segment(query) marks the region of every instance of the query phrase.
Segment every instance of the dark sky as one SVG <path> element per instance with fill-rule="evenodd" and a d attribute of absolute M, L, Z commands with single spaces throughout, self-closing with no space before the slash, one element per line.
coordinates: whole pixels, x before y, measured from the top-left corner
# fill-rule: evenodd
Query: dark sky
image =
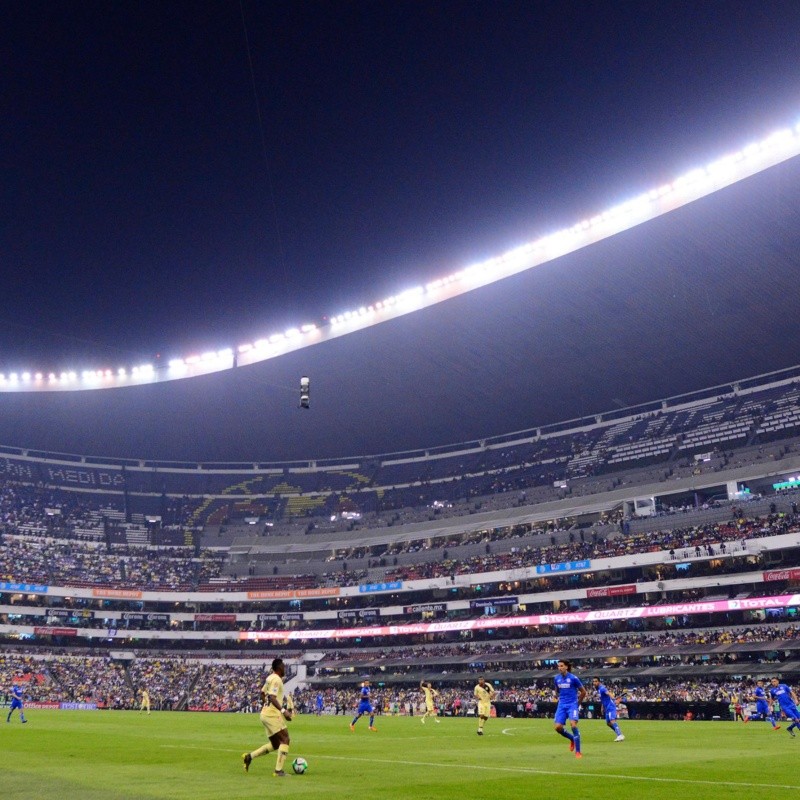
<path fill-rule="evenodd" d="M 800 119 L 800 2 L 396 2 L 26 2 L 5 3 L 0 34 L 2 192 L 0 196 L 0 371 L 116 366 L 239 343 L 379 299 L 566 226 Z M 489 326 L 518 291 L 547 291 L 563 312 L 547 317 L 547 335 L 556 343 L 569 343 L 579 320 L 584 342 L 556 357 L 534 359 L 537 381 L 558 384 L 568 356 L 588 347 L 609 315 L 622 308 L 640 342 L 653 308 L 636 298 L 662 298 L 670 288 L 677 313 L 702 321 L 697 333 L 707 343 L 718 320 L 756 265 L 770 263 L 787 283 L 771 287 L 777 303 L 796 285 L 794 217 L 775 229 L 768 214 L 786 211 L 781 187 L 798 174 L 790 169 L 760 185 L 770 212 L 752 226 L 763 238 L 745 262 L 725 254 L 724 236 L 704 250 L 702 230 L 675 244 L 651 287 L 641 275 L 641 254 L 665 235 L 662 228 L 594 251 L 602 268 L 580 260 L 556 263 L 533 282 L 506 280 L 475 303 L 446 302 L 447 336 L 457 337 L 459 314 L 486 312 L 484 337 L 474 336 L 456 356 L 433 352 L 422 371 L 434 377 L 456 362 L 463 388 L 476 364 L 506 359 Z M 642 385 L 630 365 L 651 357 L 644 351 L 619 352 L 626 325 L 609 338 L 615 375 L 628 368 L 623 386 L 605 393 L 582 384 L 580 358 L 564 391 L 576 402 L 506 406 L 489 418 L 470 413 L 432 420 L 450 389 L 429 386 L 419 418 L 405 420 L 401 436 L 345 442 L 311 436 L 308 421 L 296 440 L 265 455 L 262 444 L 231 448 L 231 457 L 295 457 L 383 451 L 502 432 L 608 408 L 610 397 L 635 402 L 798 363 L 790 329 L 776 323 L 767 300 L 748 310 L 747 324 L 765 334 L 741 362 L 722 363 L 716 350 L 705 353 L 711 368 L 696 360 L 690 335 L 671 353 L 666 326 L 650 384 Z M 308 358 L 324 376 L 326 360 L 381 359 L 397 330 L 405 346 L 420 348 L 413 331 L 436 319 L 435 310 L 372 337 L 368 355 L 360 337 Z M 33 435 L 29 417 L 0 425 L 0 442 L 46 445 L 47 435 Z M 132 449 L 106 440 L 85 445 L 80 432 L 57 448 L 105 453 Z M 508 342 L 510 378 L 495 394 L 518 393 L 520 343 Z M 260 377 L 264 386 L 294 383 L 297 361 Z M 721 214 L 737 230 L 734 206 L 709 206 L 707 223 Z M 141 454 L 169 457 L 169 446 L 141 441 Z M 45 399 L 29 402 L 26 415 L 50 415 Z M 67 405 L 57 430 L 69 428 L 69 400 Z M 683 252 L 688 261 L 688 279 L 678 272 Z M 164 397 L 148 394 L 151 412 Z M 524 303 L 509 312 L 519 322 Z M 328 430 L 342 409 L 331 409 Z M 603 278 L 621 264 L 614 281 Z M 226 458 L 223 444 L 212 455 Z"/>

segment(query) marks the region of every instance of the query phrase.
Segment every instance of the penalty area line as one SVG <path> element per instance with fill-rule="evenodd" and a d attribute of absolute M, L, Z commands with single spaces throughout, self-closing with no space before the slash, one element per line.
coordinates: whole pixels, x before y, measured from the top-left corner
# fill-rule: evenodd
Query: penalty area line
<path fill-rule="evenodd" d="M 494 765 L 481 765 L 461 763 L 445 764 L 438 762 L 430 762 L 352 757 L 348 756 L 318 755 L 314 758 L 359 762 L 390 764 L 401 766 L 466 769 L 482 771 L 493 771 L 522 774 L 585 778 L 608 778 L 620 780 L 661 783 L 735 787 L 748 789 L 761 788 L 795 790 L 800 789 L 798 785 L 783 785 L 771 783 L 764 783 L 676 778 L 631 775 L 611 773 L 598 773 L 581 771 L 565 772 L 525 767 L 514 767 Z"/>

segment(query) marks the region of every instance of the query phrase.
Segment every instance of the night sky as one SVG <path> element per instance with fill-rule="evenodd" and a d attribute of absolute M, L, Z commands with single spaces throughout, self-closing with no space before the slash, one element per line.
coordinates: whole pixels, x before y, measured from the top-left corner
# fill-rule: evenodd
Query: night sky
<path fill-rule="evenodd" d="M 797 2 L 415 3 L 106 2 L 6 3 L 0 32 L 2 205 L 0 209 L 0 369 L 114 367 L 231 345 L 368 303 L 569 225 L 800 119 L 800 6 Z M 523 406 L 487 417 L 454 414 L 411 436 L 356 442 L 310 436 L 276 448 L 273 457 L 382 451 L 501 432 L 607 408 L 610 398 L 631 402 L 709 385 L 718 374 L 696 361 L 690 338 L 669 353 L 667 337 L 659 353 L 657 385 L 633 381 L 604 397 L 589 385 L 563 388 L 577 403 Z M 623 312 L 633 327 L 646 325 L 649 310 L 626 292 L 649 240 L 623 239 L 584 273 L 574 301 Z M 740 258 L 710 257 L 709 276 L 691 238 L 690 276 L 677 279 L 676 309 L 705 321 L 723 313 L 719 289 L 748 279 Z M 764 338 L 738 367 L 708 354 L 724 381 L 800 362 L 789 327 Z M 793 223 L 771 227 L 767 218 L 757 228 L 771 240 L 755 249 L 786 277 L 798 277 Z M 593 318 L 568 304 L 571 277 L 555 263 L 543 277 L 564 306 L 547 324 L 554 341 L 570 341 L 577 320 Z M 477 303 L 502 317 L 505 300 L 542 288 L 507 279 Z M 477 337 L 454 361 L 465 374 L 502 355 Z M 0 423 L 0 442 L 46 446 L 27 424 Z M 537 379 L 552 385 L 561 377 L 565 360 L 537 360 Z M 83 442 L 78 424 L 76 438 L 57 445 L 82 452 L 124 447 L 120 442 Z M 757 314 L 774 324 L 774 305 L 764 301 L 748 311 L 747 326 L 765 331 Z M 293 384 L 296 360 L 279 375 L 260 377 L 263 386 Z M 348 363 L 364 339 L 361 333 L 349 353 L 345 340 L 330 351 Z M 765 196 L 785 211 L 776 195 L 797 173 L 789 170 Z M 496 393 L 518 392 L 519 362 L 509 359 L 515 371 Z M 372 341 L 390 349 L 393 322 Z M 432 392 L 426 418 L 443 408 L 441 394 Z M 150 443 L 142 454 L 168 457 L 169 448 Z M 431 361 L 432 375 L 452 360 L 441 353 Z M 593 369 L 598 381 L 608 383 L 595 351 Z M 230 457 L 251 456 L 246 447 L 231 446 Z M 435 308 L 420 316 L 419 327 L 436 318 Z M 49 414 L 37 399 L 27 411 Z M 225 458 L 223 445 L 207 451 Z"/>

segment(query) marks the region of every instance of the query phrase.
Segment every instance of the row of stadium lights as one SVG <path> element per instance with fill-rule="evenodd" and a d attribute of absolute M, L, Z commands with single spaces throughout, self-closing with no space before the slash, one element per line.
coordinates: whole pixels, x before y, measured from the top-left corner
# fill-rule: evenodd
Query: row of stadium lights
<path fill-rule="evenodd" d="M 694 169 L 671 183 L 650 191 L 570 227 L 422 286 L 418 286 L 374 304 L 334 316 L 329 320 L 332 329 L 365 320 L 376 315 L 396 313 L 413 308 L 425 295 L 432 295 L 454 284 L 475 281 L 486 283 L 497 279 L 522 259 L 537 255 L 544 259 L 555 258 L 579 244 L 588 231 L 596 232 L 605 225 L 652 215 L 654 204 L 668 198 L 702 190 L 702 183 L 713 185 L 720 180 L 734 181 L 741 165 L 751 166 L 758 159 L 797 144 L 800 139 L 800 124 L 793 130 L 784 128 L 758 143 L 754 143 L 703 168 Z M 151 363 L 127 368 L 54 373 L 30 372 L 0 374 L 0 387 L 62 388 L 81 384 L 84 388 L 99 388 L 151 381 L 157 377 L 157 370 Z M 312 323 L 238 346 L 236 353 L 250 356 L 249 361 L 259 360 L 283 352 L 286 346 L 301 347 L 313 342 L 319 327 Z M 169 360 L 167 367 L 169 378 L 187 377 L 200 371 L 209 372 L 232 368 L 236 362 L 233 348 Z"/>
<path fill-rule="evenodd" d="M 130 369 L 119 368 L 116 372 L 110 369 L 100 370 L 85 370 L 79 374 L 74 371 L 55 373 L 51 372 L 47 374 L 40 372 L 33 373 L 27 372 L 18 373 L 14 372 L 8 374 L 0 373 L 0 385 L 12 386 L 23 385 L 73 385 L 81 381 L 88 384 L 100 384 L 112 382 L 121 383 L 128 379 L 139 380 L 149 380 L 156 374 L 153 365 L 147 364 L 134 367 Z"/>

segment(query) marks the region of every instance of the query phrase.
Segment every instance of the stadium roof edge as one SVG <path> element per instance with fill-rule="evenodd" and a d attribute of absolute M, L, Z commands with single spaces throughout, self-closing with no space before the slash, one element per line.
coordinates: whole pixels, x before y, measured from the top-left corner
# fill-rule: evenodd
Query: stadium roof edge
<path fill-rule="evenodd" d="M 109 466 L 151 471 L 272 472 L 285 470 L 310 471 L 326 468 L 345 469 L 365 461 L 374 461 L 386 465 L 443 458 L 488 449 L 496 449 L 612 425 L 642 415 L 700 407 L 715 402 L 722 396 L 742 396 L 800 381 L 800 364 L 790 367 L 728 382 L 690 392 L 550 424 L 484 438 L 434 447 L 378 454 L 351 455 L 338 458 L 328 458 L 263 462 L 255 461 L 233 462 L 205 462 L 122 458 L 54 452 L 11 445 L 0 445 L 0 454 L 33 460 L 43 460 L 75 465 Z"/>

